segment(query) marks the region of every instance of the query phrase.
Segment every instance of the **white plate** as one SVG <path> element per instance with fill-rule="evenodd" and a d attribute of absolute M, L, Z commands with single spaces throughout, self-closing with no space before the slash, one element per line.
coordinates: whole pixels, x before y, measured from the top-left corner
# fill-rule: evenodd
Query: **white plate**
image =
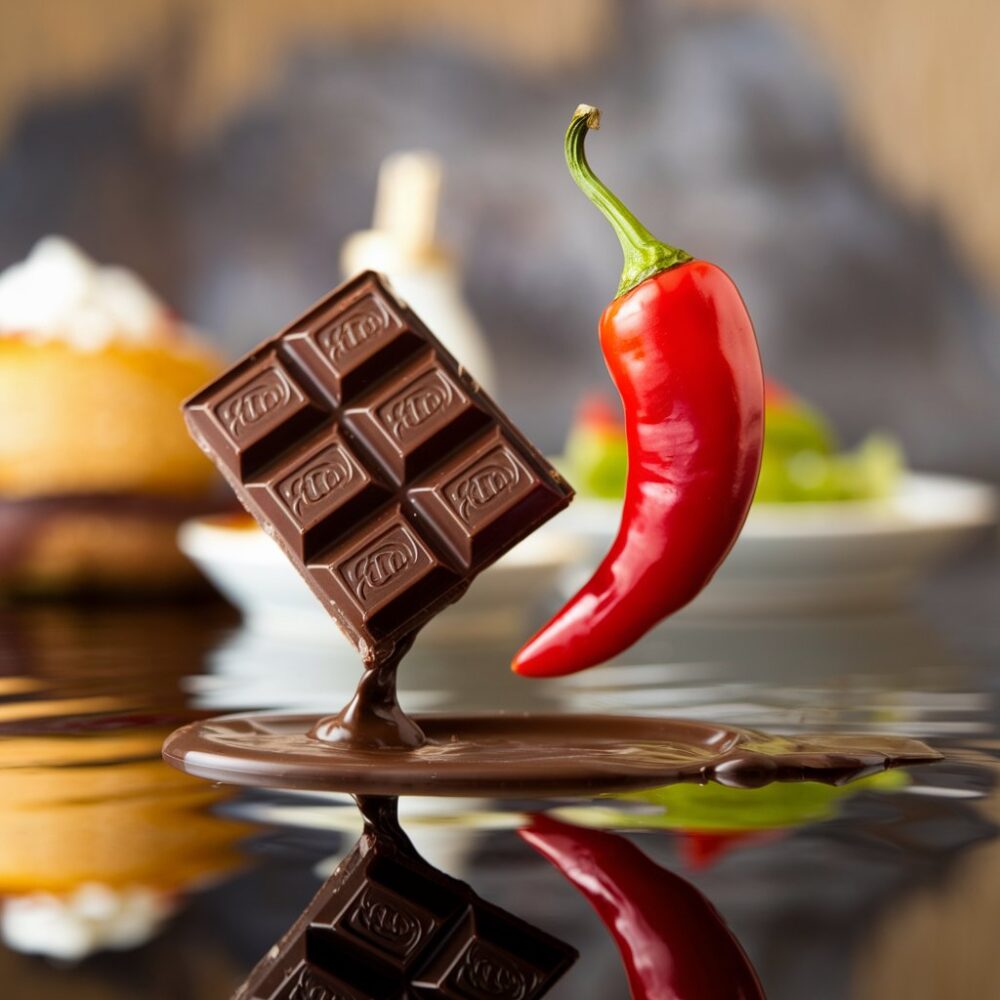
<path fill-rule="evenodd" d="M 910 474 L 894 497 L 886 500 L 756 506 L 737 543 L 707 590 L 683 613 L 754 612 L 794 612 L 882 607 L 898 600 L 941 559 L 987 535 L 996 522 L 997 506 L 994 488 L 981 483 L 944 476 Z M 530 626 L 529 613 L 558 587 L 568 594 L 598 562 L 618 530 L 620 504 L 579 498 L 565 511 L 483 573 L 462 599 L 431 622 L 425 632 L 438 642 L 522 634 Z M 277 548 L 259 529 L 229 527 L 224 519 L 203 518 L 187 522 L 180 530 L 180 547 L 255 626 L 299 634 L 306 630 L 322 637 L 334 634 L 325 611 Z"/>
<path fill-rule="evenodd" d="M 883 606 L 898 600 L 944 557 L 989 536 L 997 517 L 996 491 L 987 484 L 941 475 L 907 474 L 895 496 L 884 500 L 758 505 L 753 508 L 739 540 L 709 586 L 686 612 L 843 610 Z M 577 500 L 555 523 L 570 538 L 588 541 L 589 557 L 577 577 L 595 566 L 617 531 L 619 505 L 613 501 Z"/>
<path fill-rule="evenodd" d="M 254 525 L 234 526 L 231 516 L 195 518 L 182 524 L 178 539 L 181 549 L 258 630 L 324 637 L 334 635 L 348 647 L 337 629 L 331 629 L 328 614 L 273 541 Z M 507 636 L 526 630 L 525 618 L 539 601 L 552 597 L 565 573 L 586 555 L 583 541 L 563 533 L 536 532 L 476 578 L 462 599 L 442 612 L 426 626 L 421 637 L 442 641 Z"/>

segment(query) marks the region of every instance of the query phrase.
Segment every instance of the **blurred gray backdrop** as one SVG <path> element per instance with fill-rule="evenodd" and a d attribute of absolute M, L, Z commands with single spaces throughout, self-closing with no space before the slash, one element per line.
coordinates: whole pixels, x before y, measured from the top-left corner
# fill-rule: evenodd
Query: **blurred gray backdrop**
<path fill-rule="evenodd" d="M 723 265 L 739 283 L 754 318 L 767 369 L 827 410 L 848 443 L 876 426 L 898 434 L 915 466 L 1000 477 L 1000 328 L 986 296 L 965 271 L 944 227 L 933 216 L 917 214 L 876 180 L 845 128 L 838 83 L 805 35 L 770 15 L 702 10 L 650 2 L 618 5 L 615 27 L 587 60 L 545 72 L 478 57 L 443 33 L 414 39 L 376 33 L 300 40 L 271 84 L 193 142 L 170 130 L 169 100 L 185 79 L 194 25 L 181 17 L 166 39 L 101 86 L 31 101 L 15 116 L 0 155 L 0 266 L 18 259 L 45 232 L 64 232 L 99 259 L 134 266 L 181 312 L 235 354 L 275 331 L 339 280 L 337 257 L 344 236 L 369 225 L 377 165 L 385 154 L 408 146 L 435 149 L 448 164 L 441 231 L 464 262 L 467 292 L 498 358 L 501 400 L 546 450 L 559 448 L 580 392 L 607 384 L 595 337 L 596 318 L 616 287 L 620 264 L 618 245 L 606 224 L 572 185 L 562 161 L 562 134 L 572 110 L 581 100 L 602 106 L 605 123 L 588 144 L 593 164 L 658 236 Z"/>

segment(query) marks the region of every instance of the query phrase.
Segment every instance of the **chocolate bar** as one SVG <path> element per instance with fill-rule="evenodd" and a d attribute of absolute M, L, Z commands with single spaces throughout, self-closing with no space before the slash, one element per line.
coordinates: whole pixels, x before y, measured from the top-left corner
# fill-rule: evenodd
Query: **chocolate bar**
<path fill-rule="evenodd" d="M 247 509 L 274 538 L 367 661 L 375 659 L 459 596 L 478 573 L 571 501 L 572 490 L 413 313 L 396 298 L 381 277 L 369 271 L 337 288 L 279 335 L 256 349 L 183 406 L 190 433 L 217 465 Z"/>
<path fill-rule="evenodd" d="M 234 1000 L 416 1000 L 440 997 L 452 1000 L 532 1000 L 544 996 L 579 956 L 572 947 L 478 897 L 468 885 L 439 872 L 414 854 L 399 849 L 392 839 L 364 836 L 289 931 L 269 952 L 234 996 Z"/>

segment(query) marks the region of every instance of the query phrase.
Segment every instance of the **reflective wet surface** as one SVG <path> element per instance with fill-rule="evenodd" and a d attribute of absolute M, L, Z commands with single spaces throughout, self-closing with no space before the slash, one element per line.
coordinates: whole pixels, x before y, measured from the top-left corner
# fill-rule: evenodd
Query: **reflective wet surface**
<path fill-rule="evenodd" d="M 643 871 L 665 899 L 723 917 L 722 929 L 684 934 L 663 924 L 658 962 L 708 962 L 711 954 L 744 955 L 770 998 L 978 998 L 1000 994 L 1000 837 L 998 694 L 1000 687 L 1000 566 L 983 557 L 952 568 L 907 609 L 853 617 L 707 619 L 692 612 L 632 651 L 622 664 L 549 683 L 511 677 L 505 663 L 513 642 L 502 633 L 418 643 L 401 672 L 402 703 L 409 711 L 588 711 L 676 717 L 785 733 L 848 732 L 922 738 L 946 754 L 943 763 L 876 774 L 843 786 L 783 782 L 755 789 L 684 785 L 593 799 L 402 798 L 401 825 L 424 863 L 468 885 L 475 896 L 580 953 L 546 994 L 557 999 L 629 997 L 624 943 L 608 930 L 598 907 L 563 870 L 567 849 L 600 851 L 590 832 L 624 838 L 609 853 Z M 0 996 L 14 998 L 226 998 L 293 923 L 361 836 L 362 820 L 352 799 L 334 794 L 229 789 L 183 775 L 159 761 L 161 740 L 178 725 L 209 714 L 256 709 L 319 712 L 337 709 L 353 689 L 358 669 L 324 634 L 263 634 L 246 627 L 222 605 L 11 608 L 0 611 L 0 892 L 3 898 Z M 640 908 L 627 871 L 613 872 L 621 904 Z M 563 836 L 561 857 L 539 832 Z"/>

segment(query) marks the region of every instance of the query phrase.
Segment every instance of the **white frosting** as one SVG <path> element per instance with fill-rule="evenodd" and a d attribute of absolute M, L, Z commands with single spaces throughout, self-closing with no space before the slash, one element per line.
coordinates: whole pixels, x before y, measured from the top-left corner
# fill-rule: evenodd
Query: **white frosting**
<path fill-rule="evenodd" d="M 0 935 L 7 946 L 19 952 L 42 955 L 66 961 L 77 961 L 99 950 L 125 950 L 137 947 L 149 941 L 175 909 L 174 896 L 151 888 L 139 886 L 118 890 L 102 884 L 88 882 L 67 896 L 42 893 L 9 897 L 0 904 Z"/>
<path fill-rule="evenodd" d="M 62 340 L 81 350 L 99 350 L 114 341 L 144 341 L 156 336 L 168 320 L 165 306 L 135 274 L 122 268 L 99 266 L 71 242 L 51 235 L 39 241 L 26 259 L 0 272 L 0 335 L 15 334 L 42 340 Z"/>

